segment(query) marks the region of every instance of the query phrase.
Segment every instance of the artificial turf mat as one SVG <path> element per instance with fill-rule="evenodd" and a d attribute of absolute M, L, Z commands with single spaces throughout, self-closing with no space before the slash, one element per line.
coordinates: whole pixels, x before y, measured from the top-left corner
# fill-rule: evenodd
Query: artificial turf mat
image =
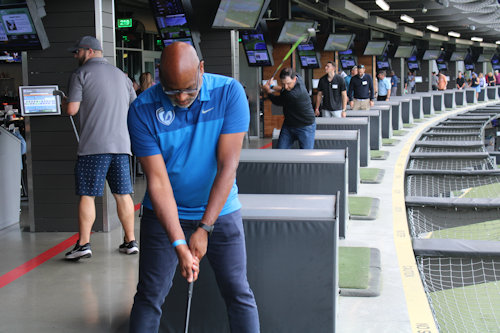
<path fill-rule="evenodd" d="M 348 200 L 348 204 L 350 219 L 355 220 L 373 220 L 377 218 L 380 201 L 378 198 L 365 197 L 355 196 L 349 196 Z"/>
<path fill-rule="evenodd" d="M 393 130 L 393 135 L 396 136 L 403 136 L 407 134 L 408 132 L 409 131 L 401 130 Z"/>
<path fill-rule="evenodd" d="M 404 123 L 403 126 L 403 128 L 412 128 L 416 126 L 415 124 Z"/>
<path fill-rule="evenodd" d="M 363 183 L 380 183 L 385 173 L 385 170 L 377 168 L 367 168 L 363 167 L 359 169 L 360 175 L 360 182 Z"/>
<path fill-rule="evenodd" d="M 424 118 L 431 118 L 435 116 L 432 114 L 426 114 L 425 113 Z"/>
<path fill-rule="evenodd" d="M 395 146 L 398 142 L 399 144 L 400 140 L 389 138 L 383 138 L 382 141 L 383 146 Z"/>
<path fill-rule="evenodd" d="M 420 123 L 425 121 L 425 119 L 419 118 L 418 119 L 414 119 L 413 122 L 416 123 Z"/>
<path fill-rule="evenodd" d="M 358 247 L 339 247 L 339 287 L 341 296 L 368 297 L 378 296 L 380 294 L 381 278 L 380 251 L 374 248 Z"/>
<path fill-rule="evenodd" d="M 436 319 L 442 332 L 499 332 L 498 321 L 500 314 L 499 281 L 491 282 L 431 292 L 429 294 L 433 306 Z"/>
<path fill-rule="evenodd" d="M 426 238 L 443 239 L 453 239 L 476 240 L 500 241 L 500 220 L 492 220 L 489 221 L 462 226 L 438 230 L 431 232 L 426 235 Z"/>
<path fill-rule="evenodd" d="M 452 192 L 453 197 L 468 198 L 498 198 L 500 193 L 500 183 L 492 183 L 494 184 L 480 185 L 482 186 L 473 187 Z"/>
<path fill-rule="evenodd" d="M 389 154 L 389 152 L 388 151 L 374 150 L 370 150 L 370 158 L 374 160 L 384 160 L 388 158 Z"/>

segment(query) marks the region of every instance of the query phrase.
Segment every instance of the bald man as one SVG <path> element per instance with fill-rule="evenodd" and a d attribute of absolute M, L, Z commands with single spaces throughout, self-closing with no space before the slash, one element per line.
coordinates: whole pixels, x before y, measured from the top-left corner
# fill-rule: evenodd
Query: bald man
<path fill-rule="evenodd" d="M 249 111 L 248 104 L 242 85 L 232 78 L 204 73 L 204 62 L 200 61 L 193 47 L 186 43 L 176 42 L 163 49 L 160 66 L 160 77 L 161 83 L 142 93 L 130 107 L 128 120 L 133 152 L 138 156 L 147 178 L 147 189 L 143 202 L 144 211 L 141 223 L 140 238 L 141 245 L 139 279 L 130 322 L 130 332 L 157 332 L 161 315 L 161 307 L 169 291 L 177 264 L 182 275 L 190 282 L 197 279 L 199 271 L 199 262 L 206 254 L 216 276 L 221 293 L 225 300 L 232 332 L 260 332 L 257 307 L 246 277 L 246 258 L 245 241 L 235 178 L 243 139 L 249 125 Z"/>

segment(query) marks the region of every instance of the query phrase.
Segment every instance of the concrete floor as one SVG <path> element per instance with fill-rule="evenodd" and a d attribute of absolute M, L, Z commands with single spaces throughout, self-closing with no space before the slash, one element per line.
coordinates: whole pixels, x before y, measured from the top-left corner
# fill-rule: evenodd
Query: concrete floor
<path fill-rule="evenodd" d="M 137 280 L 138 255 L 126 256 L 118 252 L 118 246 L 124 237 L 120 228 L 108 233 L 94 233 L 91 238 L 93 254 L 92 259 L 75 262 L 66 262 L 63 258 L 66 249 L 0 289 L 0 333 L 54 332 L 126 332 L 129 312 L 133 301 Z M 381 253 L 383 287 L 380 297 L 340 297 L 338 333 L 378 332 L 412 332 L 393 238 L 392 203 L 392 188 L 395 164 L 405 142 L 415 130 L 421 129 L 433 122 L 431 118 L 411 129 L 402 137 L 394 137 L 402 140 L 395 146 L 381 148 L 390 153 L 387 161 L 370 161 L 369 167 L 386 169 L 382 184 L 361 184 L 357 195 L 380 198 L 380 208 L 378 218 L 372 221 L 349 221 L 346 240 L 341 240 L 341 246 L 365 246 L 378 248 Z M 0 279 L 16 272 L 16 268 L 74 235 L 74 233 L 36 233 L 22 232 L 18 224 L 0 231 L 0 250 L 1 255 Z M 138 178 L 134 203 L 139 203 L 144 192 L 145 181 Z M 256 148 L 268 144 L 268 140 L 250 140 L 245 143 L 245 148 Z M 136 215 L 136 235 L 139 233 L 139 219 Z M 27 207 L 23 207 L 22 220 L 27 216 Z"/>

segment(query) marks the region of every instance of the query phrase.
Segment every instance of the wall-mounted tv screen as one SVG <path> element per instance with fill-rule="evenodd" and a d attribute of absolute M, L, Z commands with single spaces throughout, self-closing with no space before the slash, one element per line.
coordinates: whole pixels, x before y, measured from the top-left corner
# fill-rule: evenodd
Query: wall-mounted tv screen
<path fill-rule="evenodd" d="M 38 13 L 37 5 L 34 0 L 27 0 L 16 3 L 4 1 L 0 5 L 0 50 L 5 50 L 11 52 L 18 51 L 45 49 L 50 46 L 46 33 Z"/>
<path fill-rule="evenodd" d="M 437 60 L 441 53 L 441 50 L 426 50 L 423 56 L 423 60 Z"/>
<path fill-rule="evenodd" d="M 409 62 L 417 62 L 417 56 L 415 55 L 410 56 L 407 60 Z"/>
<path fill-rule="evenodd" d="M 245 30 L 240 32 L 240 34 L 245 52 L 248 62 L 249 66 L 273 66 L 272 58 L 266 44 L 263 33 L 259 30 Z"/>
<path fill-rule="evenodd" d="M 319 68 L 320 66 L 313 42 L 309 41 L 308 43 L 304 44 L 299 44 L 297 48 L 298 52 L 298 55 L 301 63 L 301 67 L 304 68 L 310 69 Z"/>
<path fill-rule="evenodd" d="M 449 68 L 447 68 L 447 64 L 443 62 L 443 63 L 439 62 L 438 64 L 437 62 L 437 65 L 438 70 L 442 71 L 441 70 L 445 71 Z"/>
<path fill-rule="evenodd" d="M 464 61 L 466 53 L 464 52 L 460 52 L 457 51 L 453 52 L 451 56 L 450 61 Z"/>
<path fill-rule="evenodd" d="M 415 46 L 398 46 L 398 47 L 395 53 L 394 58 L 408 58 L 415 52 L 416 48 Z"/>
<path fill-rule="evenodd" d="M 278 38 L 277 43 L 293 44 L 301 37 L 305 35 L 307 36 L 307 29 L 316 27 L 316 22 L 312 21 L 290 21 L 285 21 L 285 22 Z"/>
<path fill-rule="evenodd" d="M 188 24 L 186 16 L 181 0 L 151 0 L 150 2 L 154 18 L 164 46 L 167 46 L 177 41 L 189 43 L 194 46 L 191 30 Z"/>
<path fill-rule="evenodd" d="M 21 52 L 16 52 L 0 51 L 0 63 L 21 63 L 22 59 L 21 54 Z"/>
<path fill-rule="evenodd" d="M 257 26 L 269 4 L 270 0 L 221 0 L 212 25 L 213 28 L 232 29 L 255 29 Z"/>
<path fill-rule="evenodd" d="M 465 64 L 465 69 L 468 70 L 474 70 L 474 64 Z"/>
<path fill-rule="evenodd" d="M 351 55 L 353 54 L 353 50 L 352 49 L 348 49 L 344 51 L 339 51 L 338 53 L 340 56 L 345 55 Z"/>
<path fill-rule="evenodd" d="M 387 47 L 388 43 L 388 41 L 369 41 L 366 46 L 364 53 L 364 55 L 368 55 L 377 56 L 383 55 Z"/>
<path fill-rule="evenodd" d="M 500 55 L 498 54 L 494 54 L 491 59 L 491 62 L 493 70 L 500 70 Z"/>
<path fill-rule="evenodd" d="M 344 51 L 350 48 L 355 36 L 354 34 L 330 34 L 325 45 L 324 50 L 327 51 Z"/>
<path fill-rule="evenodd" d="M 341 65 L 343 69 L 349 69 L 349 71 L 352 67 L 356 66 L 356 62 L 354 58 L 340 58 Z"/>
<path fill-rule="evenodd" d="M 20 86 L 19 90 L 21 113 L 24 116 L 33 116 L 56 115 L 60 115 L 61 112 L 59 96 L 54 95 L 54 91 L 59 89 L 57 85 L 50 85 L 46 86 Z"/>
<path fill-rule="evenodd" d="M 418 70 L 420 70 L 420 67 L 418 62 L 407 62 L 408 69 L 411 71 Z"/>

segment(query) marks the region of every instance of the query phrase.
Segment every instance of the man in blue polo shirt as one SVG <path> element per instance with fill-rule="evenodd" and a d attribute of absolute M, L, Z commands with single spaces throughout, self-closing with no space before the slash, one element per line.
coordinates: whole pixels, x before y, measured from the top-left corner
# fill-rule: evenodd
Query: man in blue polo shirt
<path fill-rule="evenodd" d="M 200 61 L 193 47 L 188 44 L 177 42 L 163 49 L 160 67 L 161 83 L 142 93 L 130 107 L 128 121 L 133 151 L 140 161 L 147 177 L 147 189 L 143 204 L 144 208 L 140 233 L 141 248 L 139 270 L 139 280 L 130 319 L 130 332 L 158 332 L 161 313 L 161 307 L 168 293 L 178 262 L 181 274 L 190 282 L 197 279 L 199 271 L 199 262 L 206 254 L 215 274 L 227 307 L 231 332 L 259 332 L 259 321 L 256 303 L 246 277 L 246 255 L 244 234 L 235 179 L 244 133 L 248 130 L 249 122 L 248 103 L 242 86 L 234 79 L 217 75 L 204 73 L 204 62 Z"/>

